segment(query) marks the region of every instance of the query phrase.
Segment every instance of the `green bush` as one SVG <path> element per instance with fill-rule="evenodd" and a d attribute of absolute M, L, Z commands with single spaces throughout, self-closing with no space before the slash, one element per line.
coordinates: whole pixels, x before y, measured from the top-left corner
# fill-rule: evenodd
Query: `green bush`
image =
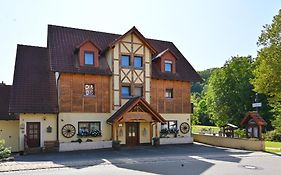
<path fill-rule="evenodd" d="M 235 135 L 239 137 L 240 138 L 245 138 L 246 136 L 246 131 L 243 129 L 238 129 L 234 131 Z"/>
<path fill-rule="evenodd" d="M 265 140 L 268 141 L 281 142 L 281 131 L 279 130 L 272 130 L 274 131 L 270 131 L 265 134 Z"/>
<path fill-rule="evenodd" d="M 11 149 L 6 147 L 5 146 L 5 140 L 1 139 L 3 140 L 0 140 L 0 159 L 6 158 L 10 156 L 11 154 Z"/>

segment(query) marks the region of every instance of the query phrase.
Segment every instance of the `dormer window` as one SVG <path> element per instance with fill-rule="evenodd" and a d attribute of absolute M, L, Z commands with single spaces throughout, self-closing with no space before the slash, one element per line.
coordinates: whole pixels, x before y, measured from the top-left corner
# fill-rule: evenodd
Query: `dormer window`
<path fill-rule="evenodd" d="M 81 67 L 86 66 L 86 67 L 88 66 L 91 68 L 95 67 L 99 67 L 99 54 L 101 50 L 94 42 L 89 40 L 85 40 L 76 47 L 75 54 L 77 53 L 78 55 L 79 62 Z"/>
<path fill-rule="evenodd" d="M 151 60 L 154 61 L 157 66 L 161 71 L 163 73 L 171 73 L 175 74 L 176 72 L 176 62 L 177 58 L 173 52 L 168 48 L 157 55 Z"/>
<path fill-rule="evenodd" d="M 85 65 L 94 65 L 94 53 L 92 52 L 84 52 L 84 61 Z"/>
<path fill-rule="evenodd" d="M 173 65 L 172 61 L 166 60 L 165 59 L 164 66 L 164 71 L 167 72 L 172 72 L 172 63 Z"/>

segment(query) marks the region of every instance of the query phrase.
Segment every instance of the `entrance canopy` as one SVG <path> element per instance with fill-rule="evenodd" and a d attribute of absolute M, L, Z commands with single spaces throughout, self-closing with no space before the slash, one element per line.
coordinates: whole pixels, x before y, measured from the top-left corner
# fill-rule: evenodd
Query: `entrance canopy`
<path fill-rule="evenodd" d="M 141 97 L 136 97 L 132 98 L 126 103 L 117 111 L 107 120 L 108 123 L 123 122 L 156 122 L 165 123 L 166 121 L 159 113 L 155 111 L 145 99 Z"/>

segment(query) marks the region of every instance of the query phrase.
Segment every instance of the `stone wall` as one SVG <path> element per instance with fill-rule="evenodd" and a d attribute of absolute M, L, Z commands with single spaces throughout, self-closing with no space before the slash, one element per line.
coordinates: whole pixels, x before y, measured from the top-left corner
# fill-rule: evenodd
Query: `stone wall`
<path fill-rule="evenodd" d="M 256 151 L 263 151 L 265 148 L 265 142 L 260 140 L 246 139 L 232 138 L 215 136 L 203 135 L 197 134 L 193 134 L 194 141 L 197 142 L 208 144 L 216 146 L 226 147 L 231 148 L 242 149 Z"/>

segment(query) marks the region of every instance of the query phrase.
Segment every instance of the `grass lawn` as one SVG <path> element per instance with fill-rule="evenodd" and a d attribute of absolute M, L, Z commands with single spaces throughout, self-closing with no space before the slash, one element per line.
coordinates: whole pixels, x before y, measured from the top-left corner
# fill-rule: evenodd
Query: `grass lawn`
<path fill-rule="evenodd" d="M 211 129 L 213 132 L 214 133 L 218 133 L 220 130 L 220 128 L 215 126 L 211 126 L 197 125 L 192 125 L 192 133 L 201 133 L 199 132 L 203 129 L 209 130 L 211 127 Z"/>
<path fill-rule="evenodd" d="M 265 143 L 265 147 L 275 148 L 276 149 L 268 149 L 266 148 L 266 151 L 276 153 L 281 153 L 281 142 L 276 142 L 266 141 Z"/>

